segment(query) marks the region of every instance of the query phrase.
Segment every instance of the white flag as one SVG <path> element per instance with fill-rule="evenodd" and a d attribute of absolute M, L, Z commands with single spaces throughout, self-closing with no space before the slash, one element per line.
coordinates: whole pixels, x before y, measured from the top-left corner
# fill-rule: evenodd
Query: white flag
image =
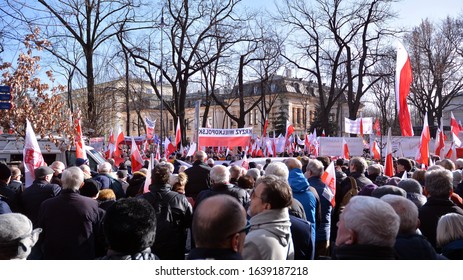
<path fill-rule="evenodd" d="M 25 173 L 25 188 L 29 187 L 33 182 L 35 178 L 34 174 L 34 170 L 39 167 L 45 164 L 40 148 L 38 144 L 37 139 L 30 122 L 26 118 L 26 131 L 25 142 L 23 152 L 24 165 Z"/>

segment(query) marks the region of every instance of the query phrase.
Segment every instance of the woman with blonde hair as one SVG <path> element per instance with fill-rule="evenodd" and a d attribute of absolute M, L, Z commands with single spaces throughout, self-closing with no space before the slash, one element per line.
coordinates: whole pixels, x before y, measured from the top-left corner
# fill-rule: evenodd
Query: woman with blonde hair
<path fill-rule="evenodd" d="M 437 247 L 441 248 L 442 255 L 449 259 L 456 260 L 463 260 L 463 216 L 459 214 L 455 213 L 448 213 L 439 219 L 436 231 L 436 237 Z"/>

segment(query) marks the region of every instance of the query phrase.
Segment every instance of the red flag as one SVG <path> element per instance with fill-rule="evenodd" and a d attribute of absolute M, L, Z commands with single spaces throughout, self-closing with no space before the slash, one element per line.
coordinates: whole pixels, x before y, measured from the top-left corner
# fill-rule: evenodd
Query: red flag
<path fill-rule="evenodd" d="M 420 144 L 418 152 L 416 158 L 417 163 L 424 164 L 425 166 L 429 166 L 429 151 L 430 133 L 428 124 L 427 113 L 426 114 L 424 120 L 423 129 L 421 135 Z"/>
<path fill-rule="evenodd" d="M 123 155 L 122 148 L 118 146 L 123 142 L 124 142 L 124 135 L 120 127 L 118 129 L 118 134 L 115 143 L 115 149 L 113 154 L 114 154 L 115 159 L 119 158 Z"/>
<path fill-rule="evenodd" d="M 344 159 L 348 159 L 350 158 L 349 155 L 349 151 L 347 143 L 344 137 L 343 136 L 342 144 L 343 142 L 342 147 L 342 156 Z"/>
<path fill-rule="evenodd" d="M 81 125 L 80 117 L 75 120 L 75 128 L 76 138 L 75 142 L 76 150 L 76 158 L 88 159 L 84 148 L 85 146 L 83 139 Z"/>
<path fill-rule="evenodd" d="M 262 136 L 265 137 L 266 136 L 266 132 L 268 127 L 268 120 L 266 119 L 264 124 Z"/>
<path fill-rule="evenodd" d="M 395 176 L 394 175 L 393 161 L 392 152 L 391 130 L 391 128 L 390 127 L 388 131 L 388 132 L 386 148 L 386 153 L 385 164 L 384 175 L 391 177 Z"/>
<path fill-rule="evenodd" d="M 442 130 L 439 128 L 438 127 L 436 134 L 435 151 L 435 155 L 441 157 L 441 154 L 445 146 L 444 138 L 444 134 Z M 442 127 L 442 120 L 441 122 L 441 129 Z"/>
<path fill-rule="evenodd" d="M 446 159 L 449 159 L 453 161 L 454 163 L 457 159 L 455 144 L 452 142 L 450 147 L 445 156 Z"/>
<path fill-rule="evenodd" d="M 334 161 L 332 161 L 325 171 L 321 177 L 322 182 L 325 184 L 325 187 L 322 194 L 332 205 L 334 208 L 335 204 L 336 184 L 336 176 L 335 172 Z"/>
<path fill-rule="evenodd" d="M 373 141 L 372 150 L 373 155 L 373 159 L 377 160 L 381 160 L 380 150 L 379 149 L 378 145 L 376 141 Z"/>
<path fill-rule="evenodd" d="M 294 128 L 287 119 L 286 124 L 286 131 L 285 138 L 288 139 L 290 135 L 294 132 Z"/>
<path fill-rule="evenodd" d="M 25 173 L 24 172 L 25 178 L 25 188 L 29 187 L 33 182 L 35 178 L 34 175 L 34 170 L 39 167 L 44 165 L 45 163 L 44 159 L 41 152 L 37 139 L 30 122 L 26 118 L 26 131 L 24 147 L 23 152 L 24 165 Z"/>
<path fill-rule="evenodd" d="M 326 137 L 325 132 L 325 130 L 323 128 L 321 136 L 324 137 Z"/>
<path fill-rule="evenodd" d="M 373 127 L 374 130 L 376 135 L 379 136 L 381 136 L 381 129 L 379 119 L 376 119 L 376 120 Z"/>
<path fill-rule="evenodd" d="M 453 138 L 453 142 L 454 142 L 456 147 L 460 147 L 461 146 L 461 142 L 458 136 L 458 135 L 460 131 L 459 126 L 453 114 L 453 112 L 451 112 L 451 118 L 450 123 L 452 136 Z"/>
<path fill-rule="evenodd" d="M 130 157 L 131 159 L 131 163 L 132 171 L 135 172 L 139 170 L 143 167 L 143 163 L 144 163 L 137 145 L 132 135 L 132 140 L 131 153 Z"/>
<path fill-rule="evenodd" d="M 398 117 L 400 125 L 402 136 L 413 136 L 413 130 L 411 122 L 410 114 L 407 102 L 407 96 L 409 95 L 410 85 L 412 81 L 412 70 L 409 56 L 403 45 L 398 41 L 395 84 L 396 100 L 398 113 Z"/>
<path fill-rule="evenodd" d="M 115 148 L 115 141 L 114 137 L 113 130 L 111 129 L 108 141 L 107 151 L 106 149 L 105 154 L 106 159 L 112 158 Z"/>
<path fill-rule="evenodd" d="M 364 136 L 363 129 L 363 121 L 361 117 L 360 119 L 360 129 L 359 127 L 360 131 L 360 135 L 363 139 Z"/>
<path fill-rule="evenodd" d="M 177 147 L 181 142 L 181 136 L 180 123 L 180 119 L 178 116 L 178 119 L 176 128 L 175 145 L 173 146 Z"/>

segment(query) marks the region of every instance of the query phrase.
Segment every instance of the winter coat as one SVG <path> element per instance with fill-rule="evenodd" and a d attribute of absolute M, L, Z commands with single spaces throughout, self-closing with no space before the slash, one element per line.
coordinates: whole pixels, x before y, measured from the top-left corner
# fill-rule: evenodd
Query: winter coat
<path fill-rule="evenodd" d="M 307 179 L 310 185 L 310 186 L 314 187 L 318 194 L 320 199 L 321 209 L 321 224 L 317 225 L 316 236 L 316 241 L 326 241 L 330 240 L 331 215 L 332 209 L 332 204 L 328 199 L 323 196 L 323 193 L 325 189 L 325 185 L 322 181 L 320 177 L 311 177 Z"/>
<path fill-rule="evenodd" d="M 438 255 L 432 246 L 422 235 L 416 234 L 411 234 L 407 235 L 401 234 L 397 234 L 396 241 L 394 247 L 398 256 L 402 260 L 433 260 L 438 259 Z"/>
<path fill-rule="evenodd" d="M 32 185 L 25 189 L 21 195 L 21 203 L 23 214 L 27 216 L 32 222 L 35 228 L 37 226 L 39 209 L 41 204 L 46 200 L 54 197 L 58 196 L 61 191 L 61 187 L 55 184 L 51 184 L 44 180 L 35 180 Z"/>
<path fill-rule="evenodd" d="M 335 247 L 334 252 L 333 259 L 344 260 L 393 260 L 397 259 L 397 255 L 395 253 L 394 248 L 390 247 L 383 247 L 379 246 L 371 245 L 349 244 L 351 245 L 344 245 L 337 247 Z"/>
<path fill-rule="evenodd" d="M 234 185 L 230 184 L 213 184 L 210 189 L 204 190 L 199 193 L 196 199 L 195 208 L 205 199 L 212 196 L 222 194 L 226 194 L 235 197 L 243 207 L 246 207 L 249 202 L 249 195 L 247 191 Z"/>
<path fill-rule="evenodd" d="M 274 209 L 266 210 L 254 216 L 250 220 L 251 228 L 245 239 L 245 242 L 242 254 L 243 259 L 256 260 L 279 260 L 294 259 L 294 248 L 290 228 L 291 224 L 288 212 L 288 208 Z"/>
<path fill-rule="evenodd" d="M 202 191 L 210 188 L 211 184 L 210 179 L 210 175 L 211 167 L 204 163 L 198 160 L 193 163 L 193 166 L 185 170 L 185 174 L 189 177 L 185 188 L 185 195 L 188 197 L 192 197 L 195 201 L 198 194 Z"/>
<path fill-rule="evenodd" d="M 460 240 L 455 240 L 443 246 L 442 251 L 442 255 L 446 257 L 451 260 L 463 260 L 463 240 L 459 239 Z"/>
<path fill-rule="evenodd" d="M 62 191 L 60 195 L 54 198 L 49 199 L 43 202 L 40 208 L 38 219 L 38 225 L 43 231 L 40 236 L 42 247 L 43 258 L 50 260 L 90 260 L 95 259 L 97 248 L 100 244 L 97 244 L 101 233 L 101 225 L 105 211 L 99 208 L 97 200 L 82 196 L 76 191 L 66 189 Z"/>

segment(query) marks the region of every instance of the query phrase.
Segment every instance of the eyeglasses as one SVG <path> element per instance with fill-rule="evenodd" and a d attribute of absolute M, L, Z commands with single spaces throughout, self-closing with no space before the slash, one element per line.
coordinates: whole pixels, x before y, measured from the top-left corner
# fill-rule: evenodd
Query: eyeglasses
<path fill-rule="evenodd" d="M 250 196 L 251 200 L 253 198 L 258 198 L 262 200 L 262 197 L 257 195 L 256 196 L 255 190 L 254 188 L 251 192 Z"/>
<path fill-rule="evenodd" d="M 237 233 L 239 234 L 244 232 L 246 235 L 250 231 L 251 225 L 249 220 L 247 220 L 245 227 L 236 232 L 229 235 L 228 238 L 229 238 L 236 234 Z"/>

